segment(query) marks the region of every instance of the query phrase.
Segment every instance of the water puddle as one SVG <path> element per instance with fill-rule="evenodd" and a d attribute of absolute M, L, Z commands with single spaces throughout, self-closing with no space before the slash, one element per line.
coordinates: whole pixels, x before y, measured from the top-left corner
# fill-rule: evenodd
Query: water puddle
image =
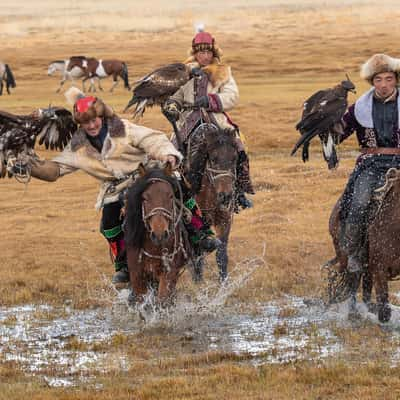
<path fill-rule="evenodd" d="M 185 295 L 178 299 L 175 307 L 161 311 L 155 309 L 150 295 L 147 305 L 134 309 L 127 309 L 128 290 L 121 291 L 116 298 L 112 307 L 89 310 L 75 310 L 67 306 L 56 308 L 46 305 L 28 305 L 16 307 L 0 308 L 0 362 L 14 361 L 25 371 L 43 377 L 49 386 L 67 386 L 89 381 L 96 374 L 110 371 L 128 370 L 135 360 L 120 352 L 117 345 L 111 345 L 114 335 L 126 335 L 134 340 L 138 333 L 160 337 L 167 331 L 169 340 L 173 339 L 182 344 L 174 350 L 178 354 L 209 351 L 216 351 L 236 354 L 255 364 L 285 362 L 293 360 L 322 359 L 345 351 L 343 340 L 335 336 L 335 327 L 352 328 L 352 324 L 348 319 L 348 306 L 343 304 L 326 309 L 321 301 L 289 296 L 264 304 L 227 306 L 226 301 L 238 287 L 242 287 L 255 270 L 250 268 L 224 286 L 210 285 L 202 288 L 191 298 Z M 393 306 L 392 321 L 384 327 L 400 339 L 400 309 Z M 359 305 L 360 318 L 378 325 L 377 317 Z M 171 355 L 170 341 L 163 343 L 161 338 L 160 355 L 166 348 Z M 400 360 L 400 351 L 392 356 L 392 363 L 397 364 Z"/>

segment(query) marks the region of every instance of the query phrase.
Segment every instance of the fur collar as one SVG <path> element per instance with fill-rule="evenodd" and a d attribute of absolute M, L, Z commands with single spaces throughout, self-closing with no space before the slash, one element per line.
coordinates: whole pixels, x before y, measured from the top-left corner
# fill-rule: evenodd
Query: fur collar
<path fill-rule="evenodd" d="M 208 76 L 211 83 L 213 87 L 218 87 L 223 85 L 223 84 L 227 83 L 231 76 L 231 70 L 230 66 L 220 63 L 218 59 L 214 58 L 211 64 L 201 68 Z M 191 56 L 183 63 L 189 65 L 191 69 L 196 68 L 200 68 L 199 63 L 195 60 L 194 56 Z"/>
<path fill-rule="evenodd" d="M 112 117 L 107 119 L 108 132 L 109 136 L 113 138 L 118 137 L 123 137 L 126 135 L 125 126 L 122 120 L 115 115 Z M 88 138 L 86 133 L 82 127 L 80 127 L 73 136 L 71 140 L 71 150 L 74 152 L 80 148 L 84 146 L 91 146 Z"/>
<path fill-rule="evenodd" d="M 376 88 L 372 87 L 357 100 L 355 104 L 354 113 L 356 119 L 360 125 L 366 128 L 374 128 L 373 121 L 372 113 L 373 101 L 375 89 Z M 397 101 L 399 117 L 400 122 L 400 96 L 398 96 Z"/>

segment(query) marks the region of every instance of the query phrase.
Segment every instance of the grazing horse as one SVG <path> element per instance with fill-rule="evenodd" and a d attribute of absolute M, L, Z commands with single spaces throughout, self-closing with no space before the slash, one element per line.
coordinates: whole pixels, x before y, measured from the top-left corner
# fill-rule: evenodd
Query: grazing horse
<path fill-rule="evenodd" d="M 236 141 L 236 132 L 232 130 L 220 130 L 214 124 L 203 123 L 189 137 L 186 163 L 187 175 L 190 182 L 196 181 L 191 171 L 204 171 L 201 181 L 201 187 L 196 196 L 198 204 L 207 222 L 215 227 L 217 236 L 221 243 L 216 252 L 216 257 L 219 270 L 219 276 L 221 283 L 227 278 L 228 272 L 227 268 L 228 262 L 228 256 L 227 249 L 230 231 L 233 219 L 235 196 L 236 168 L 238 155 Z M 204 258 L 199 258 L 194 267 L 194 281 L 202 281 Z"/>
<path fill-rule="evenodd" d="M 69 58 L 71 59 L 62 60 L 58 60 L 54 61 L 49 64 L 47 73 L 50 77 L 56 72 L 60 71 L 62 75 L 62 78 L 60 82 L 59 87 L 56 91 L 57 94 L 61 91 L 62 87 L 67 80 L 71 80 L 73 86 L 74 80 L 81 79 L 85 78 L 86 76 L 85 72 L 79 67 L 73 67 L 69 69 L 70 62 L 74 57 Z M 84 84 L 82 83 L 83 91 L 84 89 Z M 90 82 L 93 83 L 95 82 Z"/>
<path fill-rule="evenodd" d="M 119 60 L 98 60 L 95 58 L 88 58 L 80 56 L 78 57 L 71 57 L 67 70 L 71 70 L 76 67 L 80 68 L 85 74 L 84 82 L 89 79 L 96 78 L 98 79 L 99 89 L 103 90 L 100 84 L 100 80 L 109 76 L 113 76 L 113 84 L 110 90 L 111 93 L 119 82 L 117 77 L 121 77 L 124 82 L 124 87 L 129 90 L 130 90 L 128 71 L 126 63 Z M 94 84 L 91 83 L 89 91 L 95 91 Z"/>
<path fill-rule="evenodd" d="M 182 218 L 183 206 L 182 195 L 178 205 L 175 194 L 177 190 L 180 194 L 180 186 L 173 174 L 171 166 L 168 162 L 164 168 L 139 166 L 139 177 L 128 191 L 125 207 L 126 211 L 125 221 L 127 258 L 133 297 L 139 303 L 143 301 L 149 289 L 158 288 L 157 299 L 163 306 L 173 299 L 177 282 L 187 258 L 184 246 L 186 242 Z"/>
<path fill-rule="evenodd" d="M 8 94 L 10 94 L 10 90 L 9 89 L 10 87 L 15 88 L 16 84 L 15 79 L 11 70 L 8 64 L 5 64 L 0 61 L 0 94 L 1 96 L 3 92 L 4 82 L 6 83 L 6 89 Z"/>
<path fill-rule="evenodd" d="M 386 322 L 390 320 L 391 312 L 388 297 L 388 281 L 400 275 L 400 171 L 393 168 L 387 171 L 385 185 L 376 191 L 377 197 L 374 215 L 370 220 L 365 239 L 368 248 L 367 261 L 367 267 L 363 274 L 363 301 L 370 306 L 372 288 L 374 285 L 376 297 L 379 322 Z M 332 212 L 330 220 L 330 232 L 333 239 L 337 257 L 331 261 L 331 265 L 338 264 L 338 273 L 345 273 L 347 266 L 347 257 L 341 247 L 342 228 L 339 213 L 341 200 L 339 199 Z M 349 281 L 351 294 L 354 299 L 360 282 L 360 276 L 353 274 L 353 282 Z"/>

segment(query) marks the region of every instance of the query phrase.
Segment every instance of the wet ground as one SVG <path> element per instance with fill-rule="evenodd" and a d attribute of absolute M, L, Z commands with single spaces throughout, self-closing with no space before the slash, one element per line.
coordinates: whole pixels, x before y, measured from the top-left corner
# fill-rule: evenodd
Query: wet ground
<path fill-rule="evenodd" d="M 348 304 L 326 308 L 321 300 L 289 296 L 264 304 L 255 304 L 247 308 L 224 305 L 226 300 L 246 278 L 242 276 L 229 284 L 218 288 L 204 287 L 192 300 L 187 296 L 178 299 L 174 308 L 162 311 L 154 309 L 151 295 L 146 305 L 139 308 L 127 308 L 128 290 L 123 290 L 117 295 L 111 307 L 92 310 L 76 310 L 67 305 L 57 308 L 46 305 L 27 305 L 0 309 L 0 361 L 14 361 L 28 373 L 42 376 L 49 386 L 70 386 L 89 381 L 97 373 L 128 369 L 135 360 L 120 352 L 110 345 L 117 334 L 133 338 L 140 333 L 162 337 L 165 332 L 168 336 L 168 343 L 159 342 L 160 350 L 171 342 L 171 337 L 180 344 L 169 350 L 169 355 L 209 351 L 232 353 L 243 357 L 243 361 L 255 364 L 283 362 L 298 360 L 323 360 L 328 357 L 345 357 L 348 350 L 344 338 L 337 335 L 338 329 L 355 329 L 361 322 L 379 326 L 376 316 L 368 312 L 362 305 L 358 305 L 359 316 L 357 323 L 348 319 Z M 384 328 L 396 342 L 400 337 L 400 309 L 393 306 L 392 320 Z M 400 362 L 400 352 L 391 353 L 389 363 L 396 364 Z"/>

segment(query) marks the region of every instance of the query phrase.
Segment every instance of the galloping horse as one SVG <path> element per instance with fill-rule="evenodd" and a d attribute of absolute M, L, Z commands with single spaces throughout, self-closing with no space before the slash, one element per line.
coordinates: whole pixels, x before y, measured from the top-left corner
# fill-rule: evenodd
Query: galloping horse
<path fill-rule="evenodd" d="M 375 209 L 365 236 L 365 240 L 368 251 L 366 263 L 367 267 L 363 274 L 363 301 L 370 306 L 372 288 L 374 285 L 376 294 L 377 308 L 379 321 L 386 322 L 390 320 L 391 310 L 388 299 L 388 281 L 400 275 L 400 171 L 392 168 L 387 172 L 385 185 L 376 191 Z M 340 205 L 341 199 L 339 199 L 332 212 L 330 220 L 330 232 L 335 246 L 336 258 L 330 261 L 330 265 L 338 265 L 337 272 L 344 274 L 347 268 L 347 257 L 341 246 L 341 241 L 343 228 L 340 219 Z M 351 295 L 354 300 L 360 281 L 360 275 L 353 274 L 353 282 L 349 281 Z"/>
<path fill-rule="evenodd" d="M 118 77 L 122 78 L 124 82 L 124 87 L 129 90 L 130 90 L 128 71 L 126 63 L 119 60 L 98 60 L 95 58 L 89 58 L 78 56 L 80 57 L 71 57 L 67 70 L 71 71 L 74 68 L 80 68 L 84 73 L 85 77 L 83 80 L 84 83 L 87 79 L 98 78 L 99 89 L 103 90 L 100 84 L 100 80 L 109 76 L 112 75 L 113 79 L 113 84 L 110 90 L 112 93 L 118 82 Z M 91 84 L 89 88 L 89 92 L 95 89 L 94 85 L 91 80 Z"/>
<path fill-rule="evenodd" d="M 175 193 L 179 188 L 179 184 L 174 176 L 171 166 L 168 162 L 164 168 L 156 167 L 145 168 L 141 163 L 139 167 L 139 177 L 127 192 L 125 225 L 126 231 L 126 247 L 131 286 L 134 294 L 135 301 L 142 302 L 149 289 L 158 287 L 157 299 L 161 304 L 165 304 L 173 298 L 178 278 L 187 259 L 185 248 L 186 242 L 182 218 L 183 200 L 177 205 Z"/>
<path fill-rule="evenodd" d="M 204 171 L 201 181 L 200 191 L 196 195 L 196 199 L 201 210 L 208 223 L 215 227 L 217 236 L 221 243 L 216 252 L 216 258 L 219 269 L 219 276 L 221 283 L 227 278 L 228 272 L 227 268 L 228 262 L 227 248 L 233 217 L 235 197 L 236 165 L 238 156 L 236 142 L 236 132 L 232 130 L 220 130 L 214 124 L 203 123 L 191 135 L 188 142 L 187 161 L 188 179 L 193 182 L 195 178 L 191 176 L 191 171 Z M 194 267 L 195 274 L 193 279 L 201 281 L 203 268 L 204 258 L 199 258 Z"/>
<path fill-rule="evenodd" d="M 62 75 L 62 78 L 60 82 L 59 87 L 56 91 L 56 93 L 60 92 L 62 87 L 67 80 L 71 80 L 73 86 L 74 80 L 81 79 L 85 78 L 86 76 L 85 72 L 79 67 L 73 67 L 69 69 L 70 60 L 75 57 L 71 57 L 71 59 L 62 60 L 58 60 L 54 61 L 49 64 L 47 72 L 49 76 L 53 75 L 55 72 L 60 71 Z M 84 89 L 84 84 L 82 83 L 83 91 Z M 90 83 L 94 85 L 93 81 Z"/>
<path fill-rule="evenodd" d="M 6 84 L 6 89 L 8 94 L 10 94 L 10 90 L 9 89 L 10 87 L 14 88 L 16 87 L 16 83 L 12 72 L 8 64 L 5 64 L 0 61 L 0 95 L 2 95 L 4 85 L 3 80 Z"/>

